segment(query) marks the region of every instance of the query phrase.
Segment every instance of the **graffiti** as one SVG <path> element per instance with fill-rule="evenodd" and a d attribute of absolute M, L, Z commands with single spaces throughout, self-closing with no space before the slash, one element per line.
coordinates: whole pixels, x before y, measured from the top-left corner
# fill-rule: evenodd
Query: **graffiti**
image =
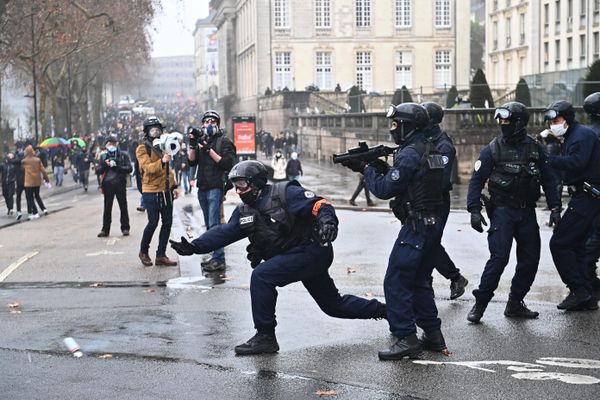
<path fill-rule="evenodd" d="M 498 372 L 490 367 L 496 366 L 505 366 L 508 371 L 514 372 L 511 377 L 522 380 L 551 380 L 571 384 L 596 384 L 600 383 L 600 379 L 592 376 L 578 374 L 547 371 L 547 367 L 557 367 L 577 369 L 600 369 L 600 360 L 551 357 L 542 357 L 533 363 L 505 360 L 475 361 L 448 362 L 421 360 L 414 360 L 413 363 L 424 365 L 455 365 L 486 372 L 493 373 Z"/>

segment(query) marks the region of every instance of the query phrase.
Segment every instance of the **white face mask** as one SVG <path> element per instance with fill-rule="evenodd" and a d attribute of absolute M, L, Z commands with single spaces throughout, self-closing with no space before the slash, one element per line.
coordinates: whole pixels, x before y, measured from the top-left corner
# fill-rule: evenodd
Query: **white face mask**
<path fill-rule="evenodd" d="M 566 133 L 567 129 L 566 123 L 562 123 L 560 124 L 556 124 L 550 125 L 550 131 L 557 137 L 561 137 Z"/>
<path fill-rule="evenodd" d="M 113 152 L 116 151 L 116 147 L 111 145 L 107 145 L 109 146 L 106 146 L 106 150 L 109 152 Z"/>

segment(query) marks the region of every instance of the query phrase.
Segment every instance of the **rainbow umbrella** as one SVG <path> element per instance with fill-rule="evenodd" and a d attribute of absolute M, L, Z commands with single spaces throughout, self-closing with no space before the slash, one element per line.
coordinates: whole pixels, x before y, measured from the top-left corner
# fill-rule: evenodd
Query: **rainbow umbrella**
<path fill-rule="evenodd" d="M 63 138 L 57 137 L 46 138 L 41 144 L 40 142 L 39 147 L 49 147 L 47 148 L 65 146 L 69 144 L 69 142 Z"/>
<path fill-rule="evenodd" d="M 87 144 L 86 143 L 82 138 L 78 137 L 73 137 L 69 139 L 68 138 L 68 143 L 72 145 L 73 145 L 73 142 L 76 142 L 81 148 L 85 148 Z"/>

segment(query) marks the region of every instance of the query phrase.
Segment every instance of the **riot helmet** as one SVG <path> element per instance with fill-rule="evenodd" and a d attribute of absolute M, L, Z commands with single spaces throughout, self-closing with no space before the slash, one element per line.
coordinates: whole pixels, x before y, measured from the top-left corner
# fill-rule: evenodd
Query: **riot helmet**
<path fill-rule="evenodd" d="M 575 114 L 574 109 L 571 103 L 567 101 L 563 100 L 559 100 L 551 103 L 544 111 L 544 120 L 552 120 L 560 116 L 562 116 L 566 121 L 568 125 L 572 124 L 575 118 Z"/>
<path fill-rule="evenodd" d="M 583 107 L 586 113 L 590 115 L 593 120 L 600 120 L 600 92 L 595 92 L 586 97 L 583 104 Z"/>
<path fill-rule="evenodd" d="M 499 120 L 501 133 L 504 139 L 510 142 L 515 142 L 522 138 L 526 135 L 526 127 L 528 123 L 530 115 L 526 106 L 520 102 L 512 101 L 504 104 L 496 109 L 494 113 L 494 118 Z M 500 123 L 502 121 L 508 121 L 508 123 Z"/>
<path fill-rule="evenodd" d="M 208 110 L 203 114 L 202 119 L 203 124 L 207 119 L 212 119 L 216 121 L 217 126 L 220 126 L 220 120 L 221 120 L 220 116 L 218 112 L 214 110 Z"/>
<path fill-rule="evenodd" d="M 432 102 L 424 102 L 420 104 L 426 109 L 430 119 L 430 125 L 433 126 L 441 123 L 444 115 L 444 112 L 442 107 L 436 103 Z"/>
<path fill-rule="evenodd" d="M 265 166 L 261 162 L 254 160 L 246 160 L 234 165 L 228 176 L 235 188 L 243 192 L 244 193 L 240 193 L 240 199 L 246 204 L 251 204 L 255 202 L 258 197 L 260 190 L 266 186 L 268 178 L 268 172 Z M 247 190 L 249 186 L 252 190 Z"/>
<path fill-rule="evenodd" d="M 158 118 L 154 116 L 152 116 L 143 121 L 143 131 L 146 136 L 151 139 L 155 139 L 160 137 L 162 135 L 164 127 Z"/>
<path fill-rule="evenodd" d="M 391 105 L 386 116 L 397 124 L 396 128 L 389 130 L 396 144 L 402 145 L 406 140 L 416 132 L 421 131 L 427 128 L 430 122 L 430 119 L 426 109 L 420 104 L 408 102 L 410 103 L 403 103 L 396 106 Z"/>

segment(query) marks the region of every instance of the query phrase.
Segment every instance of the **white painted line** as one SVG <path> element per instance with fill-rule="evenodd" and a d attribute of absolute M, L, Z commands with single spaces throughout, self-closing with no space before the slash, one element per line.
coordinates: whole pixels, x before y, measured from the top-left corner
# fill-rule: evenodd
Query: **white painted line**
<path fill-rule="evenodd" d="M 116 237 L 112 238 L 111 238 L 106 241 L 106 245 L 111 246 L 115 245 L 117 241 L 120 241 L 120 239 Z"/>
<path fill-rule="evenodd" d="M 0 282 L 2 282 L 13 272 L 20 266 L 28 260 L 40 253 L 37 251 L 35 251 L 33 252 L 28 253 L 15 262 L 8 266 L 5 270 L 0 273 Z"/>
<path fill-rule="evenodd" d="M 194 276 L 192 277 L 182 277 L 170 279 L 167 283 L 167 287 L 173 289 L 199 289 L 205 291 L 212 289 L 212 287 L 199 284 L 199 282 L 205 281 L 207 279 L 203 276 Z"/>
<path fill-rule="evenodd" d="M 117 251 L 117 252 L 106 250 L 102 250 L 97 252 L 91 253 L 87 253 L 86 256 L 91 256 L 110 255 L 117 255 L 124 254 L 124 252 Z"/>

